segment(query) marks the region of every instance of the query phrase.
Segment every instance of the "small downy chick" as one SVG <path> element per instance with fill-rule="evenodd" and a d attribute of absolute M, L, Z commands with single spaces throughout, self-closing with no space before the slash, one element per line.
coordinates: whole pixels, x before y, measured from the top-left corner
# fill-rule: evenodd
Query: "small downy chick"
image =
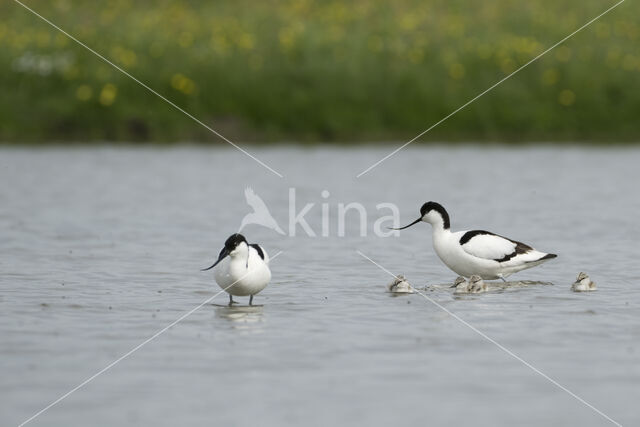
<path fill-rule="evenodd" d="M 415 291 L 409 283 L 408 283 L 403 275 L 397 275 L 394 279 L 388 286 L 389 292 L 396 293 L 412 293 Z"/>
<path fill-rule="evenodd" d="M 468 293 L 469 291 L 469 283 L 464 277 L 460 276 L 458 276 L 455 280 L 453 285 L 450 287 L 455 288 L 454 293 L 455 294 L 461 294 Z"/>
<path fill-rule="evenodd" d="M 455 280 L 451 288 L 458 288 L 461 284 L 465 284 L 467 283 L 465 278 L 461 276 L 458 276 Z"/>
<path fill-rule="evenodd" d="M 580 272 L 575 282 L 572 284 L 571 289 L 575 292 L 581 292 L 592 291 L 596 290 L 596 285 L 585 272 Z"/>
<path fill-rule="evenodd" d="M 480 276 L 476 275 L 472 275 L 469 280 L 469 285 L 468 292 L 471 293 L 477 293 L 486 292 L 488 288 L 487 285 Z"/>

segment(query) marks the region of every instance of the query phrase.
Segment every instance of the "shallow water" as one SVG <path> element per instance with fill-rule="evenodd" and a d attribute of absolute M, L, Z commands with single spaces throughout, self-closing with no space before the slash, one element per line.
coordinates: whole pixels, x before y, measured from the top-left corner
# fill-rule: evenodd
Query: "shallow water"
<path fill-rule="evenodd" d="M 635 401 L 640 388 L 640 273 L 638 268 L 640 149 L 523 148 L 409 148 L 360 178 L 354 176 L 388 153 L 388 149 L 296 149 L 283 147 L 250 151 L 286 176 L 279 179 L 234 149 L 187 148 L 0 149 L 0 425 L 20 423 L 219 291 L 210 272 L 202 273 L 249 210 L 242 193 L 248 184 L 261 196 L 282 227 L 287 230 L 289 188 L 295 188 L 298 213 L 306 203 L 316 203 L 305 218 L 319 237 L 311 238 L 298 226 L 296 237 L 283 236 L 254 224 L 242 232 L 278 257 L 272 261 L 273 283 L 254 299 L 261 307 L 225 308 L 226 295 L 219 296 L 32 421 L 33 426 L 98 425 L 388 425 L 610 425 L 606 419 L 445 312 L 445 308 L 623 425 L 639 425 L 640 415 Z M 417 294 L 394 297 L 385 291 L 391 277 L 356 253 L 357 249 L 418 287 L 450 283 L 457 276 L 441 264 L 432 250 L 429 225 L 419 224 L 395 237 L 379 238 L 372 232 L 374 219 L 390 212 L 376 209 L 377 203 L 397 203 L 404 223 L 416 218 L 421 203 L 438 200 L 450 210 L 453 229 L 485 228 L 559 254 L 559 258 L 509 279 L 553 282 L 458 297 L 446 288 L 424 293 L 438 305 Z M 346 237 L 337 237 L 337 204 L 360 201 L 370 217 L 366 236 L 360 236 L 357 214 L 347 216 Z M 568 289 L 581 269 L 599 284 L 596 293 L 573 293 Z M 321 203 L 329 206 L 329 237 L 322 237 Z"/>

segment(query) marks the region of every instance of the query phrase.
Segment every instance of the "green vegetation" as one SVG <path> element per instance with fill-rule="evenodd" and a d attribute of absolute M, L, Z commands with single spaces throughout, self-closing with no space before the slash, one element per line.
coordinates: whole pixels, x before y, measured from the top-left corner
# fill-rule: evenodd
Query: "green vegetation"
<path fill-rule="evenodd" d="M 598 0 L 540 1 L 495 0 L 479 2 L 456 0 L 257 1 L 253 0 L 216 1 L 50 0 L 24 0 L 30 7 L 229 138 L 244 141 L 354 141 L 408 139 L 421 132 L 615 3 Z M 7 142 L 70 140 L 171 141 L 219 141 L 221 140 L 11 0 L 0 3 L 0 140 Z M 497 140 L 632 141 L 640 138 L 640 3 L 626 2 L 424 136 L 421 140 Z"/>

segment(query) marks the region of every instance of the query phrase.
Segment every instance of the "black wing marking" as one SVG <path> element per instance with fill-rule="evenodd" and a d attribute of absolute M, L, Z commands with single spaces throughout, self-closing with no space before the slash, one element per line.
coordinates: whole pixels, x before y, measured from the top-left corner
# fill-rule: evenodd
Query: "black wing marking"
<path fill-rule="evenodd" d="M 459 241 L 460 245 L 463 245 L 468 242 L 474 237 L 478 235 L 494 235 L 496 234 L 483 230 L 473 230 L 467 232 L 461 237 Z"/>
<path fill-rule="evenodd" d="M 473 237 L 480 235 L 490 235 L 502 238 L 511 242 L 515 245 L 513 252 L 509 253 L 498 259 L 493 259 L 497 262 L 505 262 L 511 259 L 520 254 L 528 253 L 528 252 L 533 250 L 533 248 L 521 242 L 510 239 L 485 230 L 473 230 L 467 232 L 461 237 L 459 241 L 461 245 L 468 243 Z"/>
<path fill-rule="evenodd" d="M 505 262 L 520 254 L 528 253 L 529 251 L 533 250 L 533 248 L 523 243 L 509 239 L 507 239 L 516 244 L 515 250 L 510 254 L 505 255 L 504 257 L 499 259 L 495 259 L 495 261 L 500 262 Z"/>
<path fill-rule="evenodd" d="M 260 246 L 257 244 L 250 244 L 250 246 L 254 248 L 257 252 L 260 257 L 264 260 L 265 258 L 264 253 Z"/>

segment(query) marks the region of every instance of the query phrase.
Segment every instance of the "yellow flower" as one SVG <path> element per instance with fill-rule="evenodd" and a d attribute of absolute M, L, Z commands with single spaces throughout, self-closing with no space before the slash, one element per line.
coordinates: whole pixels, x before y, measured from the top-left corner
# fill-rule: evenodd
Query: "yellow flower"
<path fill-rule="evenodd" d="M 492 50 L 491 45 L 490 45 L 486 43 L 481 43 L 477 48 L 477 54 L 480 58 L 485 60 L 491 58 L 492 54 L 493 54 Z"/>
<path fill-rule="evenodd" d="M 407 54 L 410 61 L 415 64 L 419 63 L 422 61 L 424 54 L 423 50 L 417 47 L 414 47 L 409 50 Z"/>
<path fill-rule="evenodd" d="M 564 89 L 559 93 L 558 97 L 558 101 L 561 105 L 565 106 L 569 106 L 573 104 L 575 101 L 576 97 L 575 93 L 570 90 L 566 89 Z"/>
<path fill-rule="evenodd" d="M 152 57 L 157 58 L 161 57 L 163 55 L 164 51 L 164 45 L 157 41 L 155 41 L 150 45 L 149 50 L 149 52 Z"/>
<path fill-rule="evenodd" d="M 399 22 L 400 27 L 404 30 L 406 31 L 410 31 L 415 29 L 419 23 L 419 17 L 414 14 L 404 14 L 406 15 L 400 17 Z"/>
<path fill-rule="evenodd" d="M 444 28 L 446 33 L 454 37 L 459 38 L 464 35 L 465 29 L 464 23 L 460 17 L 456 16 L 450 16 L 445 19 L 444 24 Z"/>
<path fill-rule="evenodd" d="M 564 46 L 561 46 L 557 48 L 556 53 L 555 55 L 558 60 L 562 62 L 566 62 L 570 59 L 571 55 L 571 51 L 568 47 Z"/>
<path fill-rule="evenodd" d="M 50 34 L 47 32 L 41 31 L 36 34 L 36 38 L 37 44 L 39 48 L 45 48 L 49 46 L 50 42 Z"/>
<path fill-rule="evenodd" d="M 345 34 L 345 32 L 343 28 L 335 25 L 329 27 L 326 32 L 328 36 L 328 40 L 332 42 L 339 42 L 344 38 Z"/>
<path fill-rule="evenodd" d="M 227 37 L 224 33 L 219 31 L 215 31 L 211 38 L 211 46 L 214 51 L 220 56 L 225 56 L 230 50 L 230 44 Z"/>
<path fill-rule="evenodd" d="M 56 47 L 65 47 L 69 42 L 69 38 L 65 35 L 61 33 L 57 33 L 55 36 L 55 43 Z"/>
<path fill-rule="evenodd" d="M 516 69 L 516 65 L 514 61 L 510 58 L 508 57 L 504 57 L 500 62 L 500 67 L 503 72 L 503 73 L 508 74 L 512 72 Z"/>
<path fill-rule="evenodd" d="M 595 24 L 596 34 L 599 39 L 600 38 L 604 39 L 609 38 L 610 34 L 610 30 L 609 25 L 610 24 L 599 22 Z"/>
<path fill-rule="evenodd" d="M 111 51 L 112 56 L 114 57 L 116 61 L 123 65 L 125 68 L 130 67 L 135 65 L 137 59 L 137 55 L 131 50 L 122 47 L 116 46 Z"/>
<path fill-rule="evenodd" d="M 183 93 L 188 95 L 194 92 L 196 85 L 192 80 L 180 73 L 177 73 L 172 77 L 171 82 L 172 87 L 177 90 Z"/>
<path fill-rule="evenodd" d="M 252 35 L 248 33 L 243 33 L 238 37 L 237 41 L 237 45 L 242 49 L 247 50 L 252 50 L 254 46 L 254 39 Z"/>
<path fill-rule="evenodd" d="M 259 70 L 262 68 L 263 64 L 263 59 L 259 54 L 255 54 L 251 56 L 250 55 L 248 62 L 251 69 L 255 70 Z"/>
<path fill-rule="evenodd" d="M 381 52 L 384 47 L 384 43 L 381 37 L 375 35 L 369 37 L 367 43 L 369 50 L 373 52 Z"/>
<path fill-rule="evenodd" d="M 100 93 L 99 100 L 100 103 L 105 106 L 109 106 L 113 104 L 116 98 L 117 94 L 117 89 L 115 85 L 108 83 L 102 89 Z"/>
<path fill-rule="evenodd" d="M 90 86 L 89 85 L 83 84 L 78 87 L 76 91 L 76 98 L 81 101 L 88 101 L 92 96 L 92 90 Z"/>
<path fill-rule="evenodd" d="M 640 61 L 637 61 L 635 57 L 630 54 L 626 54 L 622 61 L 622 68 L 626 71 L 631 71 L 635 69 L 636 67 L 636 63 L 639 62 L 640 64 Z"/>
<path fill-rule="evenodd" d="M 186 48 L 192 45 L 193 41 L 193 34 L 189 32 L 182 32 L 179 37 L 178 40 L 179 45 L 183 48 Z"/>
<path fill-rule="evenodd" d="M 465 70 L 462 64 L 458 63 L 454 63 L 449 66 L 449 74 L 452 78 L 457 80 L 462 78 L 465 74 Z"/>
<path fill-rule="evenodd" d="M 295 31 L 291 28 L 286 27 L 280 30 L 278 35 L 280 43 L 283 49 L 288 50 L 294 46 L 295 42 Z"/>
<path fill-rule="evenodd" d="M 612 47 L 607 53 L 607 57 L 605 61 L 605 62 L 609 67 L 614 69 L 617 68 L 621 55 L 621 50 L 617 47 Z"/>
<path fill-rule="evenodd" d="M 549 86 L 553 85 L 557 83 L 559 79 L 559 74 L 557 70 L 553 68 L 544 71 L 542 75 L 542 83 Z"/>
<path fill-rule="evenodd" d="M 65 0 L 59 0 L 54 2 L 55 7 L 61 12 L 68 12 L 71 6 L 69 2 Z"/>
<path fill-rule="evenodd" d="M 80 74 L 80 70 L 78 66 L 76 65 L 72 65 L 68 67 L 63 71 L 63 75 L 65 79 L 70 80 L 76 79 Z"/>
<path fill-rule="evenodd" d="M 13 40 L 13 45 L 12 47 L 17 50 L 23 50 L 31 41 L 29 35 L 22 33 L 24 34 L 18 34 L 14 35 Z"/>

